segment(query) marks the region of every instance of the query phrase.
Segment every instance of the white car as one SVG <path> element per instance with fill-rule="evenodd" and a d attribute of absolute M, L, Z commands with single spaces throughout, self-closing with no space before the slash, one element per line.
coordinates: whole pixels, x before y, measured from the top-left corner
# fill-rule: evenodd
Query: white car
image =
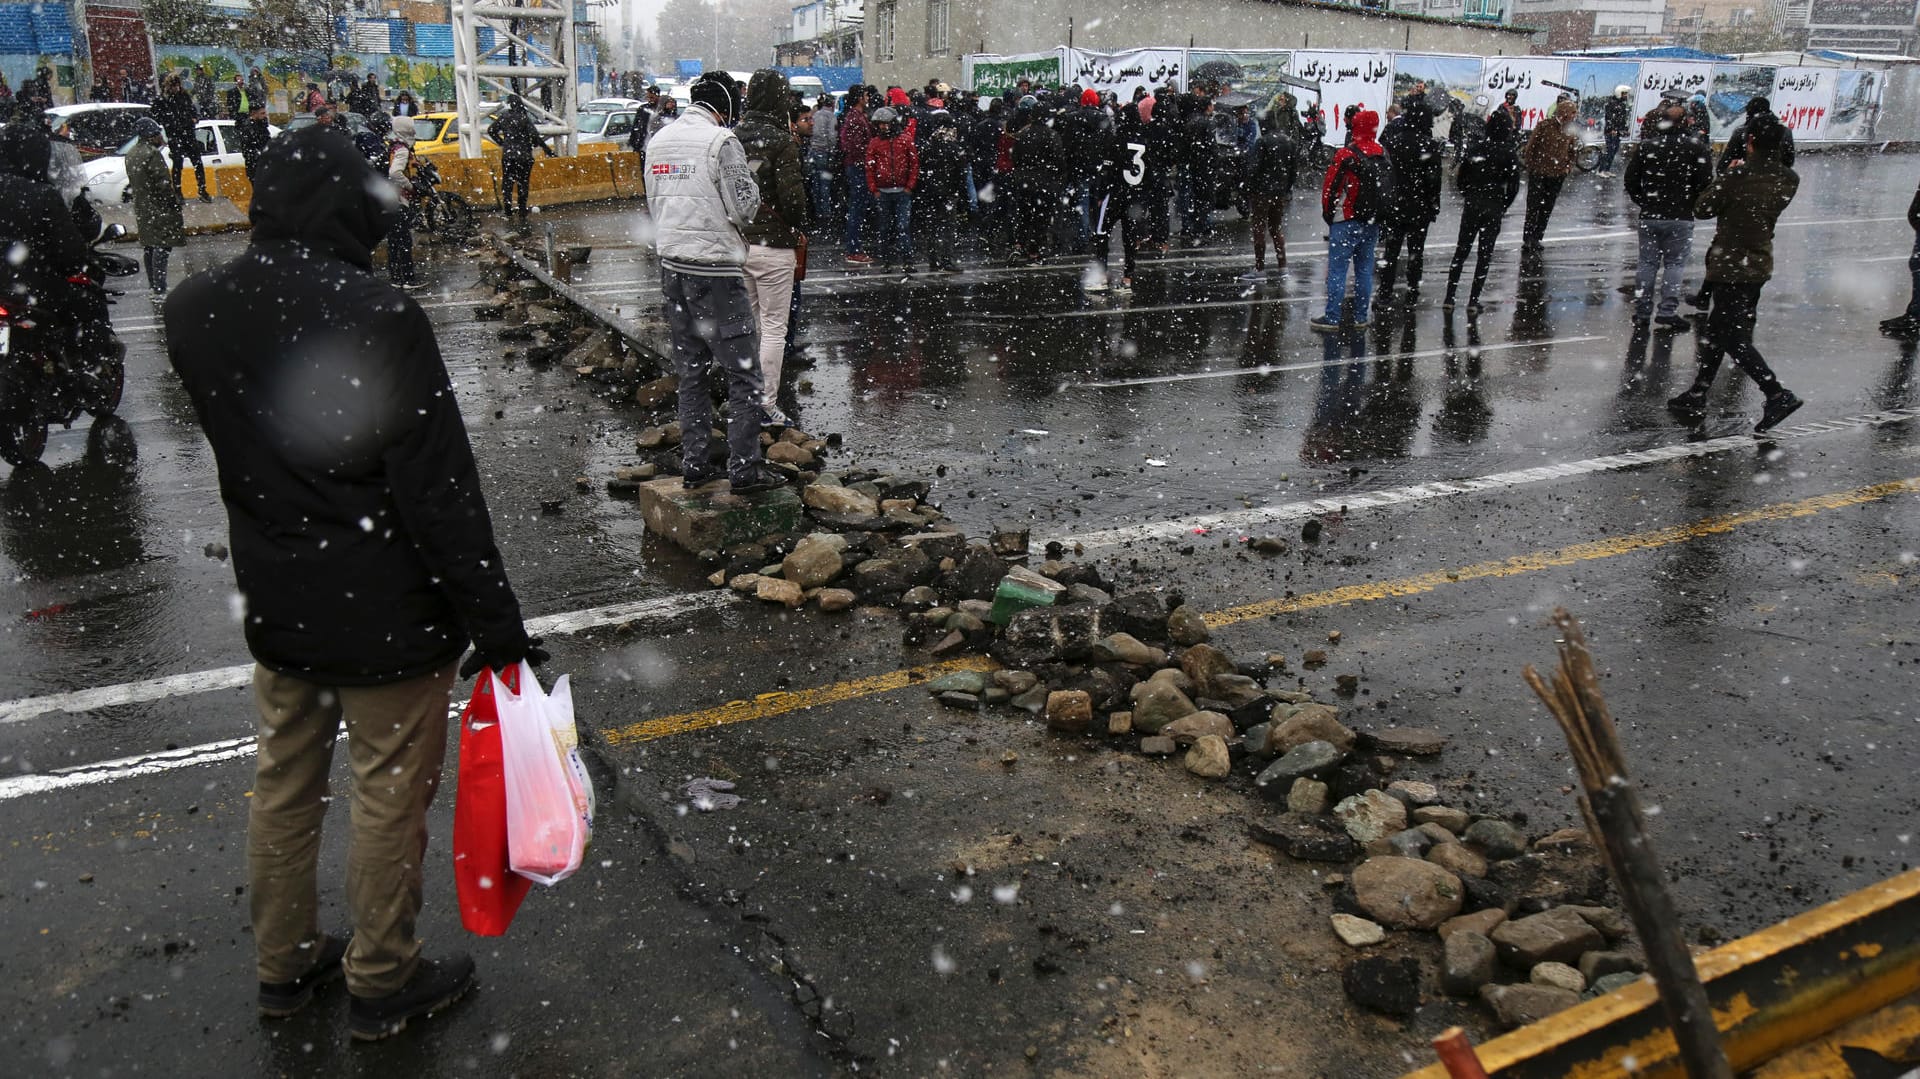
<path fill-rule="evenodd" d="M 118 153 L 118 148 L 133 136 L 133 126 L 140 119 L 149 115 L 149 106 L 137 103 L 96 102 L 57 106 L 44 110 L 49 130 L 59 131 L 64 125 L 85 158 Z"/>
<path fill-rule="evenodd" d="M 628 141 L 637 113 L 630 108 L 617 111 L 581 112 L 578 116 L 578 144 L 613 142 L 624 144 Z"/>
<path fill-rule="evenodd" d="M 87 193 L 96 205 L 115 205 L 128 199 L 125 157 L 117 155 L 100 157 L 85 163 Z M 234 123 L 230 120 L 201 120 L 196 126 L 196 137 L 201 146 L 202 162 L 209 170 L 216 166 L 244 164 Z M 269 125 L 269 138 L 280 135 L 280 128 Z M 171 153 L 164 147 L 161 154 L 171 166 Z"/>
<path fill-rule="evenodd" d="M 646 104 L 643 100 L 621 97 L 595 98 L 578 106 L 578 111 L 582 113 L 596 112 L 600 113 L 636 110 Z"/>

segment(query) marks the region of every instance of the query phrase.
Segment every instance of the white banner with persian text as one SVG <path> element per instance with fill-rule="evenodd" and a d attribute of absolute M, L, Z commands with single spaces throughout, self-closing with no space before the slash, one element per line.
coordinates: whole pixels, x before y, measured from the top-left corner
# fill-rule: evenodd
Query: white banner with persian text
<path fill-rule="evenodd" d="M 1384 115 L 1392 94 L 1392 55 L 1385 52 L 1361 52 L 1303 50 L 1293 53 L 1293 75 L 1320 84 L 1326 127 L 1325 142 L 1336 147 L 1346 142 L 1345 113 L 1350 106 L 1357 105 L 1380 114 L 1384 125 Z"/>

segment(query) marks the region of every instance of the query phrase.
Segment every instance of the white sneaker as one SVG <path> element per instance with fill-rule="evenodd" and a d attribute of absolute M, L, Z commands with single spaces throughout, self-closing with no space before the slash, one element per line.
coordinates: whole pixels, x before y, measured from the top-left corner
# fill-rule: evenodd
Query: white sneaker
<path fill-rule="evenodd" d="M 761 425 L 762 429 L 785 429 L 793 426 L 792 422 L 776 407 L 763 405 Z"/>

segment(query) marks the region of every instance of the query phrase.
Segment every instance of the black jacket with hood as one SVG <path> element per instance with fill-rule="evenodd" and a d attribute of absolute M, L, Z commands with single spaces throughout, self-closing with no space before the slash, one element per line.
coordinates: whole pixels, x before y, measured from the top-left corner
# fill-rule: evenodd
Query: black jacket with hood
<path fill-rule="evenodd" d="M 51 151 L 50 138 L 36 125 L 15 122 L 0 129 L 0 250 L 19 251 L 20 257 L 0 260 L 0 304 L 8 307 L 60 305 L 75 288 L 66 279 L 85 270 L 89 251 L 59 191 L 48 180 Z"/>
<path fill-rule="evenodd" d="M 1625 190 L 1644 220 L 1693 220 L 1696 198 L 1713 179 L 1714 171 L 1709 147 L 1672 126 L 1666 126 L 1644 140 L 1629 162 L 1625 176 Z"/>
<path fill-rule="evenodd" d="M 806 174 L 796 140 L 787 121 L 788 83 L 783 74 L 766 68 L 751 75 L 744 116 L 735 129 L 762 196 L 755 220 L 740 231 L 749 244 L 780 248 L 796 248 L 807 211 Z"/>
<path fill-rule="evenodd" d="M 345 137 L 311 127 L 277 139 L 263 159 L 253 197 L 251 243 L 241 257 L 178 286 L 163 309 L 170 360 L 190 396 L 216 460 L 250 651 L 264 667 L 323 685 L 387 684 L 427 675 L 457 659 L 470 641 L 489 660 L 516 661 L 527 653 L 527 636 L 496 545 L 466 431 L 428 318 L 415 302 L 370 272 L 371 254 L 398 210 L 392 187 L 376 176 Z"/>

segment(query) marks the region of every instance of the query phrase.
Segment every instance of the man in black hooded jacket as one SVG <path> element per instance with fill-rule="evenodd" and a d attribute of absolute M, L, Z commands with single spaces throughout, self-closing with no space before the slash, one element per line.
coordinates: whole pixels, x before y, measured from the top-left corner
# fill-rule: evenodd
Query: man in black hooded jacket
<path fill-rule="evenodd" d="M 44 130 L 35 124 L 16 123 L 0 128 L 0 249 L 20 254 L 0 264 L 0 305 L 10 310 L 36 308 L 70 315 L 79 310 L 75 287 L 67 279 L 86 270 L 87 246 L 58 190 L 48 182 L 51 142 Z"/>
<path fill-rule="evenodd" d="M 351 994 L 349 1030 L 356 1039 L 380 1039 L 456 1000 L 473 982 L 471 958 L 422 959 L 414 928 L 421 905 L 426 813 L 439 780 L 446 743 L 448 693 L 459 657 L 472 641 L 476 652 L 463 674 L 546 658 L 527 634 L 495 540 L 463 421 L 428 318 L 415 302 L 371 273 L 371 255 L 398 210 L 397 197 L 345 139 L 315 127 L 281 137 L 263 156 L 251 209 L 251 244 L 236 260 L 181 284 L 163 310 L 170 359 L 192 401 L 217 463 L 261 722 L 249 830 L 249 892 L 263 1015 L 288 1016 L 309 1002 L 317 985 L 344 974 Z M 346 896 L 354 927 L 349 941 L 321 933 L 317 923 L 317 862 L 333 744 L 344 719 L 354 781 Z"/>

